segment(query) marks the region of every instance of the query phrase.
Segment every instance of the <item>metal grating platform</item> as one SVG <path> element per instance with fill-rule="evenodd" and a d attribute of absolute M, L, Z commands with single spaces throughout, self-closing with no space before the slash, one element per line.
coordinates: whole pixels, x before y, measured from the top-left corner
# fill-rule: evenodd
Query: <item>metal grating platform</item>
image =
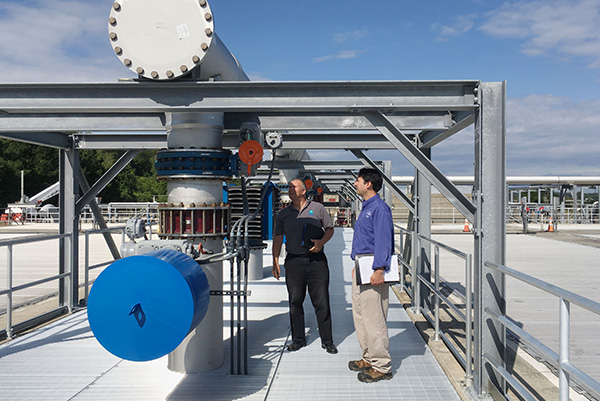
<path fill-rule="evenodd" d="M 392 294 L 388 321 L 394 379 L 368 385 L 357 381 L 355 372 L 348 371 L 347 362 L 361 355 L 352 324 L 350 293 L 350 275 L 352 264 L 349 256 L 353 229 L 336 229 L 336 233 L 326 247 L 331 273 L 330 284 L 335 341 L 340 352 L 336 355 L 329 355 L 321 348 L 312 307 L 307 297 L 305 308 L 308 334 L 306 347 L 293 353 L 282 350 L 288 340 L 289 326 L 287 295 L 284 280 L 278 281 L 270 276 L 271 256 L 269 248 L 264 252 L 264 279 L 250 283 L 252 294 L 249 300 L 249 351 L 251 356 L 248 376 L 230 376 L 229 371 L 228 340 L 229 322 L 224 329 L 225 363 L 220 369 L 199 374 L 185 375 L 168 371 L 167 356 L 151 362 L 140 363 L 125 361 L 111 355 L 100 346 L 89 329 L 85 311 L 81 311 L 27 335 L 18 338 L 0 347 L 0 400 L 145 400 L 365 400 L 459 400 L 458 396 L 402 307 Z"/>

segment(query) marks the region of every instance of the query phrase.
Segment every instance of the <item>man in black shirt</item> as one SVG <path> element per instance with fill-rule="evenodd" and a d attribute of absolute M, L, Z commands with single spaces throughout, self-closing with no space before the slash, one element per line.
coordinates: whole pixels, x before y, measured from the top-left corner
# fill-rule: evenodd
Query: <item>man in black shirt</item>
<path fill-rule="evenodd" d="M 279 258 L 284 234 L 286 238 L 286 257 L 284 265 L 286 270 L 286 285 L 288 290 L 290 309 L 290 318 L 292 334 L 292 343 L 286 348 L 290 351 L 296 351 L 306 345 L 304 315 L 303 304 L 307 288 L 316 314 L 322 346 L 328 353 L 334 354 L 338 352 L 333 342 L 330 306 L 329 301 L 329 270 L 323 246 L 333 236 L 334 230 L 331 218 L 323 205 L 306 199 L 306 187 L 301 180 L 295 179 L 289 183 L 289 196 L 292 201 L 290 205 L 278 213 L 275 222 L 273 245 L 273 276 L 279 280 L 280 274 Z M 322 231 L 320 235 L 315 233 Z"/>

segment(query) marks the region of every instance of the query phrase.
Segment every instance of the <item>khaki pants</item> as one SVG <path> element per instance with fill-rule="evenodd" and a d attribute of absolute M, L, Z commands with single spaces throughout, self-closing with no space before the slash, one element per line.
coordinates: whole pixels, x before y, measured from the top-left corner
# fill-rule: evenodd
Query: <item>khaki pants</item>
<path fill-rule="evenodd" d="M 362 358 L 371 364 L 373 368 L 383 373 L 388 373 L 391 369 L 391 358 L 389 352 L 389 340 L 387 326 L 386 322 L 389 302 L 389 284 L 377 285 L 357 285 L 356 280 L 356 268 L 353 273 L 352 296 L 352 309 L 355 328 L 360 346 L 363 352 Z"/>

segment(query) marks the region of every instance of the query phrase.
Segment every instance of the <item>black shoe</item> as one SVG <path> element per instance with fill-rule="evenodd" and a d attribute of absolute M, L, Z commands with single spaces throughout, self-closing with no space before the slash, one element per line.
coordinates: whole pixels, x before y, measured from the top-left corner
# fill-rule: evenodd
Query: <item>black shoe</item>
<path fill-rule="evenodd" d="M 327 353 L 333 354 L 337 354 L 338 352 L 338 351 L 335 345 L 333 344 L 328 345 L 322 344 L 322 348 L 326 350 Z"/>
<path fill-rule="evenodd" d="M 306 346 L 306 342 L 293 342 L 287 346 L 287 350 L 290 351 L 296 351 L 305 346 Z"/>

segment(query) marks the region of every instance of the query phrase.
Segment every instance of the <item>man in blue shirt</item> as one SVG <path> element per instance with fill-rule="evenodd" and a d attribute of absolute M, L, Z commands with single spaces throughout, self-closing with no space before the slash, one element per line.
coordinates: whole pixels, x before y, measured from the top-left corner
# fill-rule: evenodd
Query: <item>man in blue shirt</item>
<path fill-rule="evenodd" d="M 389 340 L 386 321 L 389 301 L 389 285 L 384 283 L 384 272 L 390 268 L 391 259 L 394 248 L 394 236 L 392 215 L 389 206 L 381 199 L 377 193 L 382 187 L 383 181 L 379 172 L 373 169 L 364 168 L 359 171 L 357 179 L 354 184 L 357 192 L 364 200 L 361 211 L 355 223 L 351 257 L 355 262 L 355 267 L 353 271 L 352 298 L 352 307 L 354 323 L 359 343 L 362 350 L 362 359 L 355 361 L 350 361 L 348 365 L 350 370 L 358 371 L 358 380 L 365 382 L 373 382 L 392 379 L 391 358 L 389 352 Z M 362 284 L 357 284 L 358 264 L 359 257 L 366 254 L 374 255 L 373 272 L 370 278 L 362 277 Z"/>

